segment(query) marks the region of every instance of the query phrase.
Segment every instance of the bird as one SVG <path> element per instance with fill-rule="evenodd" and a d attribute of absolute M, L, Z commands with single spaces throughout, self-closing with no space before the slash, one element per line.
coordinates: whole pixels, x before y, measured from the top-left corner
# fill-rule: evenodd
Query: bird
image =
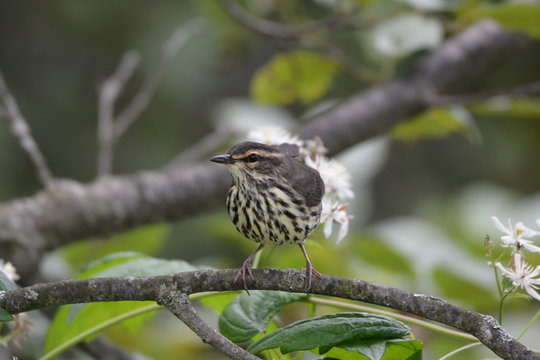
<path fill-rule="evenodd" d="M 253 279 L 252 262 L 256 254 L 267 245 L 283 246 L 296 244 L 300 247 L 306 262 L 307 293 L 311 288 L 311 280 L 313 275 L 321 278 L 321 274 L 312 266 L 303 242 L 314 230 L 320 221 L 325 185 L 318 171 L 308 166 L 299 160 L 299 146 L 286 143 L 272 146 L 252 141 L 237 143 L 225 154 L 212 157 L 210 161 L 225 165 L 232 178 L 232 184 L 227 193 L 226 206 L 232 222 L 238 231 L 247 238 L 256 242 L 258 246 L 244 262 L 234 278 L 235 284 L 241 281 L 247 292 L 246 275 Z"/>

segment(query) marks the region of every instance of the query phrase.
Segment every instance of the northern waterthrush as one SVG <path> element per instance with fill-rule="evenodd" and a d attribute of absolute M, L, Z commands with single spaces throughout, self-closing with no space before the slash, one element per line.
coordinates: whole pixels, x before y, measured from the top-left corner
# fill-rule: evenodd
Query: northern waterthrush
<path fill-rule="evenodd" d="M 322 205 L 321 201 L 325 191 L 324 184 L 318 171 L 297 160 L 298 147 L 290 144 L 271 146 L 255 142 L 242 142 L 231 148 L 227 154 L 212 157 L 210 161 L 225 164 L 234 181 L 228 192 L 226 203 L 229 214 L 237 230 L 246 237 L 259 244 L 255 251 L 244 261 L 235 278 L 235 282 L 242 280 L 245 289 L 247 290 L 246 275 L 253 277 L 251 272 L 253 257 L 266 245 L 275 245 L 279 246 L 297 244 L 300 248 L 306 261 L 307 292 L 311 287 L 312 275 L 321 276 L 311 264 L 303 243 L 320 222 Z"/>

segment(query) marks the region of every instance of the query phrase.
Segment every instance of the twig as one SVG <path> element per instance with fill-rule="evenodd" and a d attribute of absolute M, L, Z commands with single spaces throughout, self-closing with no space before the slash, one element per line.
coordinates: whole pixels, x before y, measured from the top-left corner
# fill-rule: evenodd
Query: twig
<path fill-rule="evenodd" d="M 12 133 L 17 139 L 20 145 L 29 157 L 36 170 L 40 181 L 44 187 L 47 187 L 53 179 L 52 174 L 43 155 L 40 151 L 37 144 L 33 138 L 30 129 L 26 120 L 21 114 L 15 98 L 10 92 L 1 72 L 0 73 L 0 97 L 3 101 L 6 108 L 1 112 L 0 117 L 6 118 L 10 123 Z"/>
<path fill-rule="evenodd" d="M 487 100 L 498 97 L 504 97 L 517 98 L 540 95 L 540 81 L 531 83 L 510 88 L 468 94 L 448 95 L 440 95 L 433 93 L 427 93 L 425 96 L 426 103 L 432 106 L 443 106 L 455 104 L 469 104 Z"/>
<path fill-rule="evenodd" d="M 170 295 L 169 301 L 166 295 L 172 284 L 185 296 L 200 292 L 241 290 L 244 286 L 233 281 L 237 270 L 203 270 L 162 276 L 134 278 L 99 278 L 79 280 L 67 280 L 50 283 L 44 283 L 20 289 L 0 293 L 0 307 L 12 314 L 53 306 L 100 301 L 121 301 L 132 300 L 139 301 L 154 300 L 166 305 L 170 302 L 178 301 L 178 293 Z M 441 299 L 359 280 L 324 275 L 312 284 L 311 293 L 321 295 L 360 301 L 392 308 L 445 324 L 471 334 L 503 359 L 514 360 L 540 360 L 540 356 L 533 353 L 501 327 L 493 317 L 458 307 Z M 302 293 L 305 289 L 305 272 L 298 270 L 253 269 L 254 279 L 249 282 L 248 290 L 276 290 Z M 177 311 L 188 311 L 185 304 L 175 304 L 181 308 Z"/>
<path fill-rule="evenodd" d="M 98 113 L 98 130 L 97 135 L 99 147 L 97 170 L 98 176 L 108 175 L 112 172 L 115 145 L 126 131 L 147 107 L 153 96 L 162 77 L 164 70 L 178 52 L 187 42 L 193 36 L 202 30 L 205 21 L 199 19 L 194 19 L 178 27 L 163 45 L 159 59 L 153 71 L 148 74 L 138 91 L 129 104 L 115 117 L 114 106 L 120 94 L 124 89 L 126 84 L 131 77 L 140 59 L 139 55 L 134 51 L 127 52 L 123 57 L 114 73 L 104 81 L 99 90 Z"/>
<path fill-rule="evenodd" d="M 110 174 L 112 169 L 115 140 L 114 127 L 114 106 L 119 95 L 132 75 L 140 59 L 140 55 L 136 51 L 132 50 L 125 53 L 116 70 L 112 75 L 105 80 L 99 89 L 98 108 L 98 131 L 97 135 L 99 147 L 97 170 L 98 176 Z"/>
<path fill-rule="evenodd" d="M 229 340 L 208 325 L 196 312 L 187 295 L 176 290 L 166 289 L 162 289 L 158 295 L 158 303 L 163 305 L 190 328 L 203 342 L 211 345 L 232 359 L 245 360 L 260 360 L 259 358 L 251 354 Z"/>
<path fill-rule="evenodd" d="M 149 74 L 144 81 L 139 90 L 130 103 L 126 107 L 117 117 L 115 121 L 114 134 L 115 140 L 120 138 L 147 106 L 155 92 L 158 84 L 166 67 L 179 50 L 196 34 L 202 31 L 205 23 L 202 19 L 196 18 L 185 23 L 176 29 L 164 44 L 161 51 L 160 57 L 154 71 Z"/>
<path fill-rule="evenodd" d="M 228 14 L 237 21 L 246 27 L 262 35 L 284 40 L 298 40 L 304 35 L 319 31 L 325 31 L 337 28 L 365 28 L 371 26 L 371 22 L 350 16 L 336 16 L 320 21 L 302 25 L 287 25 L 260 18 L 245 10 L 233 0 L 220 0 L 223 6 Z"/>

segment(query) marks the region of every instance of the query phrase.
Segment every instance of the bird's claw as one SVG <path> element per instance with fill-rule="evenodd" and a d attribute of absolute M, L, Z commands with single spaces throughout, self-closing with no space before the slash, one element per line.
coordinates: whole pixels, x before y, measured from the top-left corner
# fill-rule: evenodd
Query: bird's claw
<path fill-rule="evenodd" d="M 311 264 L 312 263 L 307 263 L 306 267 L 302 270 L 306 272 L 307 285 L 306 292 L 308 295 L 311 289 L 311 280 L 313 275 L 314 275 L 319 278 L 322 278 L 322 274 L 315 269 Z"/>
<path fill-rule="evenodd" d="M 242 266 L 238 271 L 234 279 L 233 278 L 234 283 L 238 283 L 240 282 L 240 280 L 243 285 L 244 289 L 247 293 L 249 296 L 249 291 L 247 287 L 246 275 L 250 277 L 254 281 L 254 277 L 252 271 L 252 267 L 250 259 L 249 259 L 245 261 L 244 262 Z"/>

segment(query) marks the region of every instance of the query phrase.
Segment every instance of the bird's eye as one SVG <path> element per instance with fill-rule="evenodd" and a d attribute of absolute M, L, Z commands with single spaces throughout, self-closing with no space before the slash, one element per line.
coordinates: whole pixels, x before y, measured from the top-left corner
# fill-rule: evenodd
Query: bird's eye
<path fill-rule="evenodd" d="M 256 154 L 250 154 L 246 159 L 247 162 L 251 162 L 251 163 L 255 162 L 259 160 L 259 156 Z"/>

